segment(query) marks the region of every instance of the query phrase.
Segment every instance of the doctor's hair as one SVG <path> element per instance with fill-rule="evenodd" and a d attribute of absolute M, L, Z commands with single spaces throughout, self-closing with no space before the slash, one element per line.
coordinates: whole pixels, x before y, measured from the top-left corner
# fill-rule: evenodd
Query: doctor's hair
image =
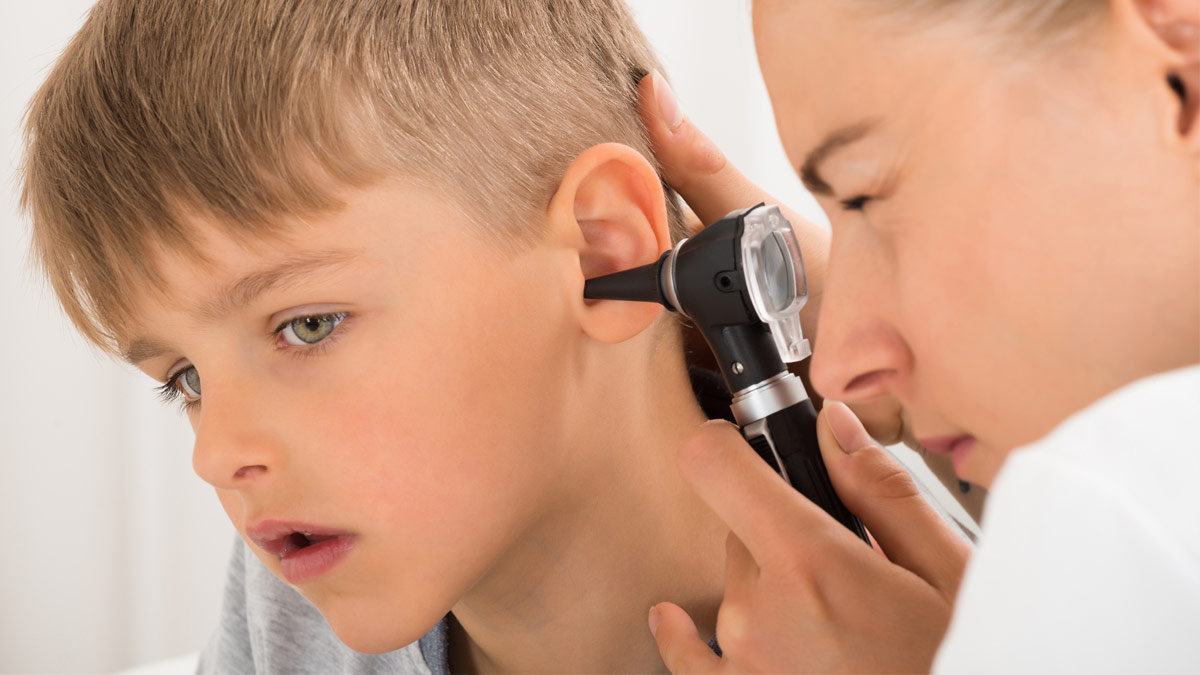
<path fill-rule="evenodd" d="M 624 143 L 655 163 L 637 108 L 637 80 L 660 64 L 621 0 L 103 0 L 96 4 L 30 103 L 26 119 L 21 205 L 31 215 L 33 255 L 74 325 L 95 345 L 114 354 L 134 313 L 133 296 L 162 287 L 157 252 L 177 252 L 204 265 L 207 260 L 188 219 L 205 218 L 235 237 L 269 237 L 283 232 L 283 219 L 338 209 L 338 191 L 398 176 L 445 195 L 485 238 L 516 252 L 540 235 L 537 225 L 569 164 L 588 147 L 605 142 Z M 675 196 L 664 184 L 673 238 L 684 236 L 684 226 Z"/>

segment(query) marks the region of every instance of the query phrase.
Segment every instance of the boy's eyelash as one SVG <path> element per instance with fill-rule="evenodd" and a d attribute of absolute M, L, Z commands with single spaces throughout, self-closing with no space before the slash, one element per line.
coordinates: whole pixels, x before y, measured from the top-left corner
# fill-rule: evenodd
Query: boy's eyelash
<path fill-rule="evenodd" d="M 192 366 L 186 368 L 181 369 L 170 377 L 165 383 L 155 388 L 158 397 L 164 405 L 169 405 L 183 397 L 176 385 L 178 378 Z M 189 405 L 189 402 L 184 401 L 181 408 L 186 411 Z"/>
<path fill-rule="evenodd" d="M 299 347 L 290 345 L 285 351 L 291 356 L 300 358 L 320 355 L 326 351 L 332 342 L 337 339 L 341 331 L 342 326 L 350 316 L 344 312 L 297 316 L 282 322 L 269 336 L 274 340 L 278 340 L 279 336 L 283 329 L 297 319 L 340 317 L 339 322 L 328 336 L 308 347 Z M 166 405 L 178 402 L 180 411 L 186 413 L 200 404 L 201 399 L 187 401 L 177 386 L 178 379 L 193 366 L 189 365 L 178 370 L 168 378 L 166 382 L 156 387 L 155 390 L 161 402 Z"/>
<path fill-rule="evenodd" d="M 848 199 L 841 200 L 840 203 L 843 208 L 848 211 L 861 211 L 865 209 L 866 204 L 872 200 L 872 197 L 868 195 L 858 195 Z"/>

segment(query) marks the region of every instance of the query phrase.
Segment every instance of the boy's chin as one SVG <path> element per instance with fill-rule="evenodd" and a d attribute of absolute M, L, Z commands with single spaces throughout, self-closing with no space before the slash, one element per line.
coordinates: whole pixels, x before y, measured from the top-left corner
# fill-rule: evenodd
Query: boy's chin
<path fill-rule="evenodd" d="M 361 602 L 351 602 L 341 599 L 333 598 L 316 605 L 335 634 L 349 648 L 365 654 L 380 654 L 400 649 L 419 640 L 443 618 L 445 613 L 434 612 L 431 616 L 419 616 L 409 607 L 404 611 L 388 611 L 382 606 L 364 607 Z"/>

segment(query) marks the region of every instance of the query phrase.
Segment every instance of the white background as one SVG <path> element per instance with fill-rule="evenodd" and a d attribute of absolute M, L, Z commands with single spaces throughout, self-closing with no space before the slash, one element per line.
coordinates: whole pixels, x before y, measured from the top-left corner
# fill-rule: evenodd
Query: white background
<path fill-rule="evenodd" d="M 0 133 L 4 181 L 0 191 L 0 469 L 0 673 L 105 672 L 200 649 L 216 621 L 224 567 L 234 534 L 209 487 L 190 471 L 191 432 L 183 418 L 156 402 L 149 377 L 96 355 L 72 331 L 28 261 L 28 222 L 17 210 L 16 177 L 20 154 L 20 122 L 26 103 L 91 4 L 90 0 L 0 1 Z M 747 4 L 742 0 L 633 0 L 634 10 L 670 73 L 684 111 L 714 138 L 741 169 L 779 198 L 820 223 L 826 219 L 800 185 L 782 153 L 754 57 Z"/>

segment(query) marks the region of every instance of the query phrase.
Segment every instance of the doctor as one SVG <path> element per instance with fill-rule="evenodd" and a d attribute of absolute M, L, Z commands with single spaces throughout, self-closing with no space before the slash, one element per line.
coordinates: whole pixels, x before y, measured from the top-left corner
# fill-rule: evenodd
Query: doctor
<path fill-rule="evenodd" d="M 709 650 L 682 609 L 666 601 L 653 607 L 648 621 L 673 672 L 806 671 L 1195 672 L 1200 663 L 1200 448 L 1194 434 L 1200 411 L 1200 7 L 1196 0 L 928 0 L 920 2 L 754 0 L 753 17 L 759 57 L 786 152 L 831 219 L 833 235 L 810 377 L 821 395 L 863 411 L 873 430 L 897 422 L 929 452 L 949 454 L 959 477 L 991 489 L 981 544 L 968 565 L 966 548 L 929 509 L 899 466 L 878 448 L 846 405 L 828 403 L 818 423 L 825 458 L 838 492 L 877 538 L 882 557 L 770 474 L 731 426 L 710 422 L 679 451 L 679 467 L 695 489 L 730 526 L 726 593 L 716 626 L 724 657 Z M 660 75 L 641 82 L 642 112 L 667 177 L 705 222 L 767 197 L 745 180 L 683 115 Z"/>

